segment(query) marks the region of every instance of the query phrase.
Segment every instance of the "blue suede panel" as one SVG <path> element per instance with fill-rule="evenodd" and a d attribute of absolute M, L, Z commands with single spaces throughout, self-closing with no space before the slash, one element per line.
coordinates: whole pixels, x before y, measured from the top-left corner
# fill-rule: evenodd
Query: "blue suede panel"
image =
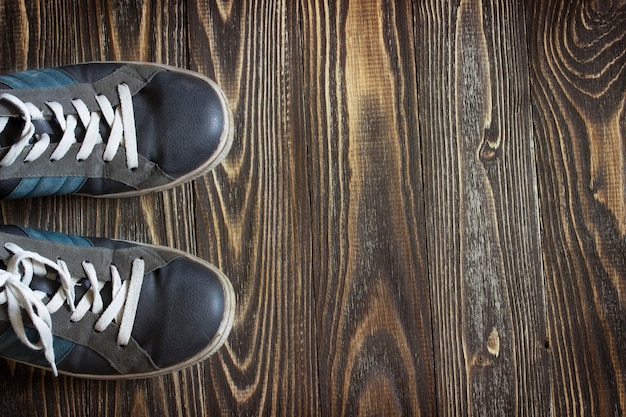
<path fill-rule="evenodd" d="M 41 88 L 63 86 L 75 84 L 76 80 L 64 71 L 54 68 L 44 68 L 46 69 L 31 70 L 0 76 L 0 82 L 14 89 L 20 89 Z"/>
<path fill-rule="evenodd" d="M 8 328 L 0 337 L 0 355 L 3 357 L 23 362 L 30 363 L 48 368 L 49 364 L 45 357 L 43 351 L 32 350 L 23 344 L 18 338 L 12 328 Z M 74 343 L 58 337 L 53 337 L 53 347 L 55 354 L 55 360 L 59 362 L 68 355 L 75 345 Z M 31 342 L 37 342 L 39 338 L 36 330 L 26 327 L 26 332 L 27 336 Z"/>
<path fill-rule="evenodd" d="M 53 195 L 62 195 L 74 193 L 80 189 L 87 179 L 83 177 L 45 177 L 43 178 L 24 178 L 19 183 L 4 199 L 8 200 L 48 196 Z"/>
<path fill-rule="evenodd" d="M 31 238 L 59 243 L 83 247 L 90 247 L 94 245 L 88 239 L 84 237 L 71 235 L 55 232 L 45 231 L 27 228 L 25 227 L 19 227 Z"/>

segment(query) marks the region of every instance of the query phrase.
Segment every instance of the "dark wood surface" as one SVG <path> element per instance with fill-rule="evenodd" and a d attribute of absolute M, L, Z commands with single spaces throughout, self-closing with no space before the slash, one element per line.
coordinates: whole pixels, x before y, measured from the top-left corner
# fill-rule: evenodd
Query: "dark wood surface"
<path fill-rule="evenodd" d="M 3 222 L 64 232 L 119 238 L 172 246 L 195 254 L 219 266 L 232 280 L 239 301 L 234 327 L 227 344 L 207 362 L 157 379 L 100 382 L 61 377 L 0 360 L 0 416 L 96 416 L 330 415 L 626 416 L 626 5 L 625 1 L 513 0 L 316 1 L 102 0 L 4 1 L 0 3 L 1 72 L 96 60 L 158 61 L 198 71 L 216 80 L 228 95 L 235 118 L 236 141 L 223 165 L 195 182 L 158 194 L 118 201 L 69 196 L 0 203 Z"/>

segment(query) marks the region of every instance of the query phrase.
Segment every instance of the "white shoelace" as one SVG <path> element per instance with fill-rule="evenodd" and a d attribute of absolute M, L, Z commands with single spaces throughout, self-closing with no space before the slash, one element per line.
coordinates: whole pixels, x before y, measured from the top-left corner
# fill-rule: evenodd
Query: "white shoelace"
<path fill-rule="evenodd" d="M 65 262 L 59 259 L 55 262 L 34 252 L 27 251 L 12 243 L 5 243 L 5 248 L 13 254 L 5 269 L 0 269 L 0 305 L 7 304 L 10 323 L 19 340 L 33 350 L 43 350 L 46 359 L 50 364 L 55 375 L 58 375 L 53 346 L 53 336 L 51 315 L 66 303 L 72 312 L 71 321 L 76 322 L 82 319 L 89 310 L 100 316 L 93 327 L 95 331 L 102 332 L 114 321 L 119 327 L 117 342 L 121 347 L 129 344 L 144 275 L 144 261 L 138 258 L 133 261 L 130 279 L 122 281 L 118 270 L 114 265 L 110 266 L 111 273 L 112 301 L 105 310 L 100 292 L 105 285 L 105 281 L 98 280 L 94 266 L 86 261 L 82 265 L 91 286 L 76 306 L 74 288 L 80 279 L 72 277 Z M 58 277 L 61 285 L 55 294 L 44 304 L 47 294 L 31 289 L 30 285 L 34 275 L 43 276 L 54 281 Z M 24 324 L 24 311 L 39 335 L 40 340 L 36 343 L 31 342 L 27 336 Z"/>
<path fill-rule="evenodd" d="M 79 99 L 71 100 L 77 115 L 71 114 L 65 115 L 61 104 L 54 102 L 46 102 L 63 133 L 62 137 L 49 159 L 56 161 L 64 157 L 72 145 L 78 142 L 74 131 L 80 122 L 85 127 L 85 136 L 75 159 L 82 160 L 89 158 L 96 144 L 105 143 L 100 133 L 100 121 L 103 116 L 110 129 L 103 156 L 104 161 L 112 161 L 120 146 L 124 146 L 126 151 L 126 162 L 129 169 L 137 168 L 138 164 L 136 133 L 132 97 L 129 87 L 125 84 L 120 84 L 117 89 L 120 104 L 114 108 L 107 97 L 100 95 L 95 97 L 101 111 L 90 112 L 84 102 Z M 30 162 L 40 157 L 51 144 L 49 135 L 45 133 L 41 134 L 35 134 L 35 127 L 31 120 L 44 120 L 44 116 L 41 110 L 29 102 L 24 102 L 12 94 L 7 93 L 0 95 L 0 102 L 7 102 L 17 109 L 25 122 L 19 140 L 10 147 L 8 152 L 0 161 L 0 167 L 10 166 L 34 139 L 34 144 L 23 161 Z M 10 117 L 0 117 L 0 133 L 5 129 Z"/>

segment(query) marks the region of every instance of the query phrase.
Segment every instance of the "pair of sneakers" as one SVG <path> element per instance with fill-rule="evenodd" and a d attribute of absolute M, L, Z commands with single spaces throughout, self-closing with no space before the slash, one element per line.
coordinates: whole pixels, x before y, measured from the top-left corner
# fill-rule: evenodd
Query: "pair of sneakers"
<path fill-rule="evenodd" d="M 0 356 L 64 374 L 97 379 L 135 378 L 162 375 L 206 359 L 224 343 L 233 324 L 235 300 L 233 288 L 226 276 L 214 266 L 194 256 L 170 248 L 104 238 L 89 238 L 0 224 Z M 112 62 L 83 64 L 14 73 L 0 77 L 0 199 L 15 199 L 75 193 L 97 197 L 125 197 L 160 191 L 202 175 L 223 161 L 233 141 L 232 117 L 223 93 L 213 81 L 194 72 L 157 64 Z"/>

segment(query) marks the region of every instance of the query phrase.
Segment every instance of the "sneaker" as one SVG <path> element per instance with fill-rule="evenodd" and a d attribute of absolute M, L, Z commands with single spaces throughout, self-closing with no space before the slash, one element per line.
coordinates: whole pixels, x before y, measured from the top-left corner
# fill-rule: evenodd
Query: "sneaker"
<path fill-rule="evenodd" d="M 98 62 L 20 72 L 0 77 L 0 199 L 14 199 L 74 193 L 99 197 L 127 197 L 163 190 L 200 176 L 220 163 L 227 154 L 233 139 L 232 117 L 224 94 L 213 81 L 197 73 L 164 65 L 140 63 Z"/>
<path fill-rule="evenodd" d="M 232 287 L 225 275 L 212 265 L 188 254 L 168 248 L 102 238 L 87 238 L 12 226 L 0 225 L 0 356 L 38 367 L 51 368 L 54 373 L 96 379 L 124 379 L 156 376 L 171 372 L 203 360 L 215 352 L 225 341 L 233 323 L 235 299 Z"/>

